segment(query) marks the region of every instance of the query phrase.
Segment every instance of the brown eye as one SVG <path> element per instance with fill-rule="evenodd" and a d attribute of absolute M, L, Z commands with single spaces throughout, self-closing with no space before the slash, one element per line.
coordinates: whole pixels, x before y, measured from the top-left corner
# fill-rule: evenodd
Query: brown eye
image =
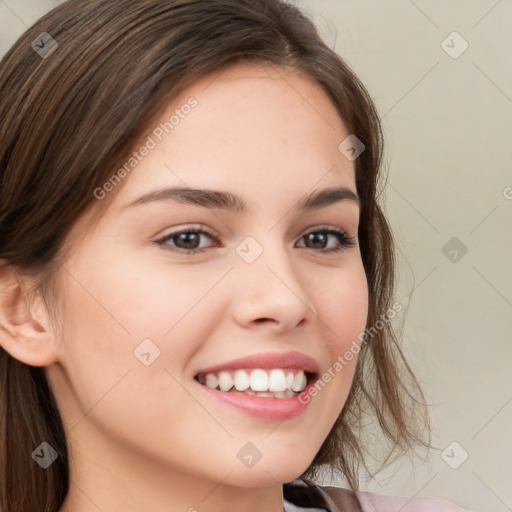
<path fill-rule="evenodd" d="M 220 247 L 218 238 L 212 234 L 202 229 L 188 228 L 170 233 L 155 242 L 164 249 L 179 253 L 192 254 L 204 252 L 209 247 Z M 300 240 L 305 240 L 305 248 L 314 249 L 323 253 L 329 253 L 338 252 L 356 245 L 356 237 L 352 237 L 343 231 L 332 228 L 326 228 L 310 232 L 302 236 Z M 214 245 L 205 245 L 201 246 L 201 240 L 202 236 L 215 241 Z"/>
<path fill-rule="evenodd" d="M 306 241 L 306 247 L 308 248 L 317 249 L 323 252 L 337 252 L 347 248 L 353 247 L 356 243 L 356 238 L 348 235 L 343 231 L 330 228 L 331 229 L 313 231 L 301 237 Z M 330 240 L 334 240 L 334 247 L 326 248 L 328 245 Z"/>
<path fill-rule="evenodd" d="M 191 254 L 204 251 L 205 247 L 200 247 L 201 235 L 205 235 L 207 238 L 216 239 L 213 235 L 203 230 L 189 228 L 187 229 L 170 233 L 164 237 L 156 241 L 157 244 L 161 245 L 164 249 Z M 167 244 L 172 241 L 173 245 Z"/>

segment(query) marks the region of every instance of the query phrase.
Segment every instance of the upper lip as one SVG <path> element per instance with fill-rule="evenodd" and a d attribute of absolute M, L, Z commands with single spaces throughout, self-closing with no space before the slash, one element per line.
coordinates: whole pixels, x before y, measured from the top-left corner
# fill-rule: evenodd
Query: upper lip
<path fill-rule="evenodd" d="M 305 371 L 318 374 L 321 370 L 316 360 L 309 356 L 297 351 L 274 353 L 258 353 L 243 357 L 202 369 L 195 374 L 200 374 L 215 373 L 224 370 L 234 370 L 244 368 L 278 369 L 279 368 L 301 369 Z"/>

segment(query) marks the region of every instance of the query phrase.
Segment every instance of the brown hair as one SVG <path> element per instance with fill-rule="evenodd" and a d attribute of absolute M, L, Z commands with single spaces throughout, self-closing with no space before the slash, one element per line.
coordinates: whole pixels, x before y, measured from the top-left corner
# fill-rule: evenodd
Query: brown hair
<path fill-rule="evenodd" d="M 66 237 L 78 218 L 93 208 L 105 208 L 115 192 L 99 203 L 93 193 L 106 182 L 165 103 L 197 79 L 240 62 L 257 62 L 290 67 L 316 80 L 331 98 L 348 130 L 362 141 L 366 150 L 355 160 L 357 190 L 362 202 L 358 237 L 369 289 L 368 329 L 375 325 L 390 308 L 394 287 L 394 242 L 382 208 L 378 203 L 382 152 L 382 134 L 379 118 L 368 92 L 344 61 L 322 41 L 313 23 L 299 9 L 281 0 L 67 0 L 40 19 L 17 40 L 0 62 L 0 120 L 0 256 L 20 274 L 35 278 L 32 293 L 39 293 L 53 318 L 58 271 L 68 249 Z M 0 347 L 0 505 L 2 511 L 57 512 L 61 506 L 69 488 L 67 448 L 63 425 L 43 368 L 25 365 Z M 309 483 L 322 465 L 340 470 L 352 488 L 357 490 L 360 464 L 370 473 L 366 460 L 361 434 L 365 418 L 374 415 L 392 446 L 384 462 L 399 448 L 404 453 L 423 441 L 424 432 L 430 432 L 424 396 L 399 347 L 391 324 L 385 321 L 383 328 L 362 344 L 350 393 L 341 414 L 303 477 Z M 31 458 L 32 451 L 45 440 L 60 456 L 44 471 Z M 45 31 L 59 44 L 52 54 L 43 58 L 30 46 Z"/>

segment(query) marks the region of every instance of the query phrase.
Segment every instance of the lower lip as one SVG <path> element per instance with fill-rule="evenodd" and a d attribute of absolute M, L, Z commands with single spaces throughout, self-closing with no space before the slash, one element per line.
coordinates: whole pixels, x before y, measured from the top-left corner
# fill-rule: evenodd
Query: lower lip
<path fill-rule="evenodd" d="M 312 397 L 308 396 L 304 402 L 298 401 L 301 394 L 308 395 L 309 388 L 313 386 L 316 379 L 313 379 L 300 394 L 293 397 L 287 398 L 260 397 L 231 392 L 223 392 L 203 385 L 195 381 L 201 389 L 202 389 L 213 398 L 230 406 L 238 409 L 248 414 L 262 419 L 271 420 L 284 420 L 294 418 L 305 412 L 306 409 L 310 402 Z"/>

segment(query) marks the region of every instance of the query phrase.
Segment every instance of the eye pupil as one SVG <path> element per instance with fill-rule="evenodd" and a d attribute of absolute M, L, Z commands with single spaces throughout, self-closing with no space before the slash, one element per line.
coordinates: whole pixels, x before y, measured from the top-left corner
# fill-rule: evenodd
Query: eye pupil
<path fill-rule="evenodd" d="M 315 248 L 317 248 L 323 244 L 325 244 L 325 236 L 327 236 L 323 233 L 311 233 L 307 235 L 307 239 L 313 242 Z"/>
<path fill-rule="evenodd" d="M 179 240 L 179 237 L 183 237 L 181 241 L 184 241 L 186 246 L 181 248 L 188 249 L 195 248 L 197 247 L 198 237 L 197 233 L 182 233 L 178 235 L 177 236 Z M 188 245 L 192 242 L 192 247 Z M 193 243 L 196 242 L 195 244 Z"/>

